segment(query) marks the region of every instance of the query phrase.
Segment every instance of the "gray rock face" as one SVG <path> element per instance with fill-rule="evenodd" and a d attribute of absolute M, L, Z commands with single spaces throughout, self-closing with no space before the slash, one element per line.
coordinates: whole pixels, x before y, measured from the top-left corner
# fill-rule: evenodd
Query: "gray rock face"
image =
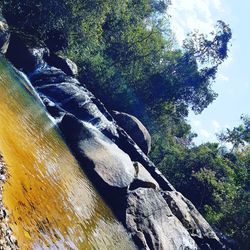
<path fill-rule="evenodd" d="M 79 154 L 81 154 L 81 158 L 85 159 L 86 164 L 91 163 L 91 166 L 100 178 L 108 185 L 112 187 L 121 188 L 126 188 L 130 185 L 133 180 L 135 176 L 135 169 L 132 162 L 127 154 L 117 147 L 117 145 L 110 140 L 99 131 L 91 124 L 82 122 L 77 119 L 71 115 L 65 115 L 59 125 L 60 128 L 66 138 Z M 69 132 L 69 125 L 71 130 Z M 71 132 L 74 131 L 74 134 Z"/>
<path fill-rule="evenodd" d="M 223 249 L 223 246 L 218 237 L 214 231 L 208 223 L 201 215 L 192 203 L 187 199 L 180 193 L 175 191 L 165 192 L 163 196 L 170 208 L 173 213 L 182 223 L 188 230 L 191 236 L 194 238 L 201 249 Z"/>
<path fill-rule="evenodd" d="M 144 125 L 134 116 L 122 112 L 114 111 L 113 110 L 113 115 L 119 126 L 123 128 L 131 137 L 137 144 L 145 154 L 149 153 L 151 149 L 151 137 L 148 131 Z"/>
<path fill-rule="evenodd" d="M 135 242 L 136 242 L 140 249 L 170 250 L 189 249 L 198 249 L 198 248 L 195 242 L 190 236 L 188 232 L 177 218 L 172 213 L 159 191 L 148 189 L 139 188 L 128 194 L 126 216 L 126 220 L 127 226 L 132 235 Z"/>
<path fill-rule="evenodd" d="M 148 159 L 139 148 L 127 134 L 113 122 L 108 113 L 89 91 L 74 78 L 67 75 L 62 70 L 49 66 L 36 71 L 30 75 L 30 79 L 38 92 L 51 115 L 59 121 L 59 127 L 68 144 L 83 167 L 88 173 L 88 175 L 113 209 L 118 218 L 123 222 L 131 233 L 137 245 L 144 249 L 197 249 L 197 243 L 204 249 L 210 249 L 211 239 L 203 234 L 197 232 L 197 238 L 192 232 L 185 229 L 185 227 L 190 228 L 188 224 L 183 223 L 183 218 L 167 203 L 166 194 L 161 192 L 161 189 L 174 191 L 174 189 L 164 176 Z M 187 210 L 186 214 L 195 221 L 194 217 L 199 220 L 199 216 L 191 215 L 191 211 Z M 182 211 L 184 205 L 188 206 L 188 201 L 183 204 L 179 202 L 176 206 Z M 200 227 L 208 225 L 202 216 Z M 134 167 L 132 161 L 138 161 Z M 133 191 L 127 192 L 128 188 Z"/>
<path fill-rule="evenodd" d="M 8 48 L 10 36 L 9 29 L 8 25 L 6 21 L 2 16 L 0 13 L 0 53 L 5 54 Z"/>

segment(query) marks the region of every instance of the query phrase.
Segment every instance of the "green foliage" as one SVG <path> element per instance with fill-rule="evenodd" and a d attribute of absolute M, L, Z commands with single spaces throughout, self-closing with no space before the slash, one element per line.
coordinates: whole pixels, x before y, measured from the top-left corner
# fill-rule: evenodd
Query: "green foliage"
<path fill-rule="evenodd" d="M 227 129 L 226 133 L 222 133 L 218 135 L 220 141 L 230 143 L 234 146 L 233 147 L 232 152 L 234 149 L 238 149 L 241 146 L 249 145 L 250 141 L 250 118 L 246 116 L 242 116 L 241 118 L 243 122 L 244 123 L 239 126 L 232 129 L 233 130 Z"/>
<path fill-rule="evenodd" d="M 232 37 L 232 33 L 230 28 L 224 21 L 218 20 L 214 31 L 210 33 L 210 36 L 198 33 L 198 31 L 189 34 L 188 38 L 184 41 L 184 48 L 202 64 L 214 65 L 216 66 L 220 64 L 227 58 L 228 46 L 230 41 Z"/>
<path fill-rule="evenodd" d="M 240 245 L 240 249 L 246 249 L 250 241 L 249 235 L 250 227 L 250 195 L 249 191 L 250 183 L 250 149 L 249 144 L 244 147 L 239 147 L 232 151 L 224 150 L 219 144 L 213 143 L 208 143 L 197 146 L 177 143 L 168 144 L 168 151 L 163 156 L 158 164 L 163 172 L 175 186 L 175 187 L 191 200 L 211 224 L 216 227 L 229 236 L 237 240 Z M 243 124 L 229 131 L 234 131 L 239 128 L 245 136 L 249 130 L 249 119 L 245 117 L 243 120 Z M 227 137 L 230 133 L 223 135 Z"/>
<path fill-rule="evenodd" d="M 50 0 L 46 0 L 31 1 L 25 0 L 21 1 L 17 0 L 3 0 L 2 5 L 2 12 L 11 28 L 13 32 L 17 33 L 28 41 L 32 40 L 32 42 L 43 41 L 52 39 L 53 35 L 58 45 L 56 46 L 63 45 L 66 41 L 66 39 L 69 27 L 70 20 L 68 15 L 66 15 L 68 10 L 66 2 Z"/>

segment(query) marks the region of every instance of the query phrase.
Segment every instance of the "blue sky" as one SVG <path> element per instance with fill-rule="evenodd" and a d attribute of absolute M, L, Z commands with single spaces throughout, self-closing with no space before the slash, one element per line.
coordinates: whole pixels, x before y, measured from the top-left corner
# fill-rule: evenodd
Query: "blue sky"
<path fill-rule="evenodd" d="M 198 133 L 198 138 L 195 140 L 198 144 L 203 142 L 212 141 L 216 141 L 216 133 L 239 124 L 241 115 L 246 114 L 250 115 L 250 62 L 249 64 L 250 54 L 250 1 L 246 0 L 239 1 L 231 0 L 172 0 L 172 5 L 170 11 L 172 18 L 172 27 L 175 32 L 176 38 L 180 45 L 185 36 L 185 34 L 195 29 L 199 29 L 202 33 L 209 33 L 218 19 L 222 20 L 229 24 L 233 32 L 232 46 L 230 49 L 229 57 L 219 69 L 216 81 L 213 85 L 213 88 L 219 95 L 213 103 L 199 115 L 190 114 L 188 119 L 194 132 Z"/>

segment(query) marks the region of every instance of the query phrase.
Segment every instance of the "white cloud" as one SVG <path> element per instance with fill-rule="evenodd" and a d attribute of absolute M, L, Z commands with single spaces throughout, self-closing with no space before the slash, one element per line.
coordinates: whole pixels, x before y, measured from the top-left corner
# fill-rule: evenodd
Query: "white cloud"
<path fill-rule="evenodd" d="M 218 73 L 218 79 L 222 81 L 227 82 L 229 81 L 229 77 L 226 76 L 220 73 L 219 75 Z"/>
<path fill-rule="evenodd" d="M 198 120 L 194 120 L 190 122 L 193 124 L 192 125 L 196 127 L 200 127 L 201 126 L 201 122 Z"/>
<path fill-rule="evenodd" d="M 211 0 L 211 1 L 213 5 L 216 10 L 224 10 L 222 8 L 222 4 L 220 0 Z"/>
<path fill-rule="evenodd" d="M 231 126 L 229 124 L 225 124 L 224 127 L 229 129 Z"/>
<path fill-rule="evenodd" d="M 203 137 L 207 139 L 210 139 L 211 137 L 211 135 L 208 130 L 204 129 L 200 129 L 199 132 L 199 134 Z"/>
<path fill-rule="evenodd" d="M 172 17 L 172 29 L 174 30 L 176 37 L 178 43 L 181 44 L 187 33 L 194 30 L 194 29 L 198 29 L 200 32 L 208 34 L 212 31 L 215 21 L 213 15 L 213 11 L 223 12 L 222 4 L 221 0 L 172 0 L 172 6 L 170 6 L 169 13 Z"/>
<path fill-rule="evenodd" d="M 213 120 L 212 123 L 212 125 L 217 131 L 220 127 L 221 129 L 221 126 L 218 121 Z"/>

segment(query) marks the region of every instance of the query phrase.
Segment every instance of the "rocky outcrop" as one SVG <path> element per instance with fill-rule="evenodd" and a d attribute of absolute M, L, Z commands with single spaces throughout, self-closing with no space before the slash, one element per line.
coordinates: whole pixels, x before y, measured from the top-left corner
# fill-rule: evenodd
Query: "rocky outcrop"
<path fill-rule="evenodd" d="M 136 117 L 123 112 L 113 111 L 112 113 L 115 119 L 119 126 L 123 128 L 130 136 L 146 155 L 149 153 L 151 149 L 151 137 L 147 129 L 146 128 Z"/>
<path fill-rule="evenodd" d="M 201 215 L 192 203 L 187 199 L 180 193 L 175 191 L 169 192 L 163 192 L 163 197 L 166 201 L 169 207 L 173 213 L 181 222 L 189 232 L 190 234 L 195 240 L 201 249 L 223 249 L 223 246 L 215 232 L 207 222 Z"/>
<path fill-rule="evenodd" d="M 9 40 L 10 36 L 9 29 L 8 25 L 6 21 L 1 14 L 0 12 L 0 53 L 5 54 L 7 50 L 9 44 Z"/>
<path fill-rule="evenodd" d="M 23 72 L 28 75 L 32 72 L 34 72 L 38 66 L 38 65 L 43 66 L 44 66 L 44 62 L 43 57 L 49 52 L 47 48 L 42 48 L 38 49 L 36 48 L 32 48 L 25 43 L 22 38 L 15 34 L 11 34 L 9 45 L 7 52 L 6 51 L 6 56 L 11 63 L 17 68 Z"/>
<path fill-rule="evenodd" d="M 139 188 L 129 193 L 127 199 L 126 222 L 128 229 L 131 233 L 133 238 L 139 249 L 162 249 L 166 250 L 193 249 L 198 249 L 198 248 L 195 242 L 190 236 L 187 230 L 183 227 L 181 223 L 173 214 L 159 191 L 149 189 Z"/>
<path fill-rule="evenodd" d="M 127 133 L 125 130 L 118 126 L 116 124 L 113 118 L 100 101 L 82 84 L 75 78 L 67 75 L 62 70 L 49 65 L 44 61 L 40 59 L 44 57 L 47 58 L 48 52 L 46 49 L 41 48 L 39 49 L 28 50 L 32 57 L 38 57 L 36 66 L 34 71 L 28 72 L 29 78 L 39 94 L 51 115 L 59 122 L 65 112 L 71 113 L 78 119 L 90 123 L 94 126 L 111 140 L 115 142 L 117 146 L 130 156 L 131 160 L 140 162 L 155 179 L 159 185 L 164 190 L 175 190 L 164 176 L 159 172 L 155 166 Z"/>
<path fill-rule="evenodd" d="M 48 61 L 49 51 L 43 48 L 33 49 L 25 47 L 26 53 L 31 59 L 32 65 L 24 70 L 40 97 L 71 150 L 87 175 L 115 213 L 117 217 L 124 225 L 132 235 L 135 242 L 140 249 L 199 249 L 218 249 L 217 246 L 223 247 L 217 235 L 189 201 L 177 193 L 168 181 L 143 152 L 140 145 L 132 139 L 135 135 L 131 135 L 118 125 L 102 103 L 80 82 L 65 70 L 63 64 Z M 26 65 L 19 65 L 19 69 L 24 69 Z M 11 57 L 12 62 L 16 65 L 15 58 Z M 138 130 L 141 127 L 137 121 Z M 12 53 L 8 50 L 7 56 Z"/>

